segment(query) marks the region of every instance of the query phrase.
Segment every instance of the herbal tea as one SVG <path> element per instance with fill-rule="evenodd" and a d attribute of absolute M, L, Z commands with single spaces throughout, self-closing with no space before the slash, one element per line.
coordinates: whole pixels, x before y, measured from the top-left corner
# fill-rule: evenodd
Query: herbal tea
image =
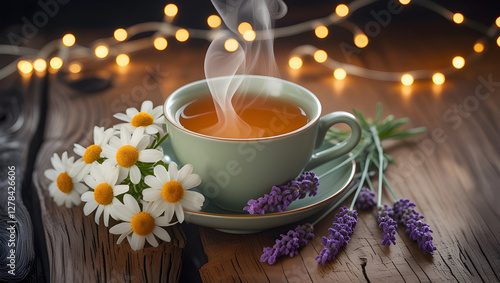
<path fill-rule="evenodd" d="M 305 112 L 299 107 L 287 101 L 272 97 L 263 97 L 247 95 L 233 98 L 233 105 L 236 113 L 234 114 L 237 123 L 232 119 L 229 124 L 219 120 L 214 102 L 209 93 L 201 98 L 190 102 L 180 108 L 176 116 L 181 125 L 191 131 L 210 136 L 226 138 L 236 138 L 240 139 L 268 137 L 280 135 L 296 130 L 306 125 L 308 121 Z"/>

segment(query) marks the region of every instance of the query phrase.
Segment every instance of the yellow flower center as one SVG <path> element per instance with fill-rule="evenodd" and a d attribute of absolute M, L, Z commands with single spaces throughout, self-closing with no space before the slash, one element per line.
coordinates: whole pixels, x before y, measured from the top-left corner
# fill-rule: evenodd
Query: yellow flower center
<path fill-rule="evenodd" d="M 102 205 L 107 205 L 111 203 L 113 199 L 114 195 L 113 196 L 113 191 L 110 185 L 106 183 L 102 183 L 98 185 L 97 185 L 94 191 L 94 198 L 96 202 Z"/>
<path fill-rule="evenodd" d="M 66 193 L 66 194 L 70 193 L 73 188 L 72 178 L 69 176 L 67 172 L 64 172 L 59 174 L 56 180 L 57 186 L 61 192 Z"/>
<path fill-rule="evenodd" d="M 91 145 L 86 149 L 84 154 L 83 156 L 83 160 L 86 164 L 90 164 L 96 161 L 100 158 L 100 153 L 102 152 L 102 148 L 98 145 Z"/>
<path fill-rule="evenodd" d="M 145 212 L 140 212 L 135 215 L 132 218 L 130 224 L 131 222 L 131 227 L 133 232 L 138 235 L 142 236 L 146 236 L 153 232 L 153 231 L 155 227 L 155 221 L 154 219 L 149 213 Z"/>
<path fill-rule="evenodd" d="M 177 181 L 173 180 L 168 182 L 163 185 L 161 194 L 164 199 L 168 202 L 173 203 L 175 203 L 179 201 L 183 198 L 184 193 L 184 189 L 183 186 Z"/>
<path fill-rule="evenodd" d="M 137 149 L 130 145 L 126 145 L 119 148 L 116 154 L 116 159 L 119 166 L 127 168 L 132 166 L 138 161 L 139 153 Z"/>
<path fill-rule="evenodd" d="M 141 112 L 137 114 L 132 118 L 131 123 L 134 127 L 138 127 L 142 126 L 145 127 L 150 125 L 153 124 L 154 120 L 152 116 L 149 113 Z"/>

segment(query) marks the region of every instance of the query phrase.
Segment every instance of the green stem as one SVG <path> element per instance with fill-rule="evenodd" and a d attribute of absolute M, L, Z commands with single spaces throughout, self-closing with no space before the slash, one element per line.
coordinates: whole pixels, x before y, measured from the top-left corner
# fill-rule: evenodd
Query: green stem
<path fill-rule="evenodd" d="M 350 162 L 356 158 L 362 153 L 363 153 L 365 149 L 369 146 L 370 142 L 366 142 L 359 150 L 350 157 L 339 164 L 333 168 L 324 173 L 317 177 L 320 179 L 326 176 L 345 165 Z"/>
<path fill-rule="evenodd" d="M 350 207 L 350 210 L 353 210 L 354 205 L 357 198 L 361 189 L 367 174 L 370 160 L 372 155 L 372 151 L 371 150 L 367 157 L 365 163 L 363 173 L 361 177 L 360 182 L 357 189 L 354 197 Z"/>
<path fill-rule="evenodd" d="M 383 181 L 386 186 L 389 190 L 397 202 L 398 199 L 399 201 L 399 198 L 398 198 L 389 184 L 388 180 L 386 178 L 384 174 L 383 177 Z"/>
<path fill-rule="evenodd" d="M 377 206 L 381 206 L 382 187 L 383 181 L 383 152 L 378 134 L 375 126 L 370 126 L 370 130 L 372 134 L 374 141 L 376 147 L 378 152 L 379 158 L 379 164 L 378 168 L 379 174 L 378 187 Z"/>
<path fill-rule="evenodd" d="M 332 212 L 338 206 L 337 204 L 339 204 L 345 201 L 350 195 L 350 193 L 347 193 L 343 195 L 341 199 L 338 200 L 338 202 L 336 202 L 336 205 L 334 205 L 331 207 L 324 213 L 314 221 L 311 225 L 314 226 L 318 224 L 321 220 Z M 353 181 L 346 189 L 348 191 L 349 191 L 358 184 L 357 181 Z"/>

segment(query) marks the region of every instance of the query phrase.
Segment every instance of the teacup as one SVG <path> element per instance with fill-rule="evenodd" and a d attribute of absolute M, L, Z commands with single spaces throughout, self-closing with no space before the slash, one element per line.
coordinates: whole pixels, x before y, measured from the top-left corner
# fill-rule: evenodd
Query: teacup
<path fill-rule="evenodd" d="M 307 124 L 299 129 L 280 135 L 268 137 L 244 139 L 213 137 L 194 132 L 183 127 L 176 114 L 180 108 L 192 101 L 210 93 L 208 85 L 210 81 L 227 80 L 227 77 L 219 77 L 193 82 L 174 91 L 165 101 L 164 108 L 170 144 L 177 160 L 182 164 L 193 164 L 194 173 L 201 175 L 202 182 L 199 188 L 203 194 L 221 208 L 241 212 L 250 199 L 256 199 L 271 191 L 272 186 L 283 184 L 295 178 L 304 170 L 308 170 L 350 152 L 359 142 L 361 135 L 361 128 L 355 117 L 350 113 L 339 111 L 330 113 L 320 118 L 322 108 L 320 102 L 313 93 L 303 87 L 291 82 L 273 77 L 246 75 L 236 77 L 246 85 L 245 94 L 260 93 L 264 84 L 271 95 L 290 102 L 304 110 L 307 117 Z M 320 152 L 314 152 L 314 149 L 320 147 L 328 129 L 338 123 L 346 123 L 351 129 L 351 134 L 348 139 Z"/>

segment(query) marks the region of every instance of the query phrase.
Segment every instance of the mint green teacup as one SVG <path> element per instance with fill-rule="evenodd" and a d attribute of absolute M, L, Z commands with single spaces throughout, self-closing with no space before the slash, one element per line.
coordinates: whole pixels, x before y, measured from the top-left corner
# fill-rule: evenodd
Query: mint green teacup
<path fill-rule="evenodd" d="M 269 192 L 274 185 L 280 185 L 297 177 L 303 170 L 307 170 L 348 153 L 358 144 L 361 134 L 361 126 L 352 114 L 342 111 L 330 113 L 320 118 L 321 104 L 314 94 L 308 90 L 294 83 L 273 77 L 247 75 L 234 77 L 241 80 L 247 94 L 260 94 L 264 91 L 271 95 L 291 102 L 303 109 L 307 115 L 308 121 L 306 125 L 294 131 L 276 136 L 251 139 L 238 139 L 211 137 L 188 130 L 181 125 L 176 114 L 181 107 L 194 100 L 210 93 L 207 80 L 203 80 L 191 83 L 176 90 L 168 97 L 164 105 L 164 112 L 171 146 L 177 160 L 182 164 L 192 164 L 195 172 L 201 176 L 202 182 L 199 188 L 204 195 L 220 207 L 228 210 L 241 211 L 249 199 L 255 199 Z M 328 129 L 336 123 L 345 123 L 351 128 L 352 134 L 347 140 L 320 152 L 313 153 L 314 149 L 320 146 Z M 226 76 L 208 79 L 211 84 L 229 79 Z"/>

